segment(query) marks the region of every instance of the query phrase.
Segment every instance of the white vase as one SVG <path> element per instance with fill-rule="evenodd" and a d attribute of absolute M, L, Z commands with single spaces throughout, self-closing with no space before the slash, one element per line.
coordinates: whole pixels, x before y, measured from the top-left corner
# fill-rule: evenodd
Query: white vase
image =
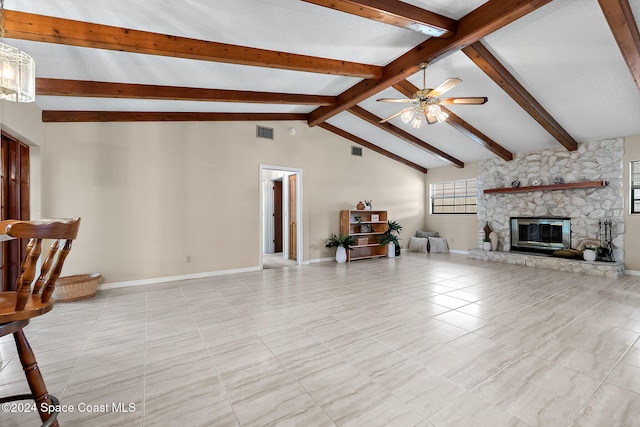
<path fill-rule="evenodd" d="M 395 256 L 395 245 L 393 242 L 389 242 L 387 245 L 387 252 L 388 250 L 387 257 L 390 258 L 394 258 Z"/>
<path fill-rule="evenodd" d="M 596 257 L 596 251 L 588 249 L 583 251 L 583 259 L 586 261 L 591 262 L 595 261 Z"/>
<path fill-rule="evenodd" d="M 499 240 L 497 233 L 492 231 L 489 235 L 489 236 L 491 243 L 491 251 L 497 251 Z"/>
<path fill-rule="evenodd" d="M 339 263 L 345 263 L 347 259 L 347 255 L 346 250 L 343 246 L 338 246 L 336 252 L 336 261 Z"/>
<path fill-rule="evenodd" d="M 487 251 L 491 251 L 491 242 L 484 241 L 483 244 L 483 250 Z"/>

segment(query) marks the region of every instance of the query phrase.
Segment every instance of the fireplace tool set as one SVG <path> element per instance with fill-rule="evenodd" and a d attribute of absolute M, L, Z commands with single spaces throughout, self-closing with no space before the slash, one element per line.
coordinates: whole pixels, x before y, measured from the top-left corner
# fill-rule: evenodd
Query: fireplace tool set
<path fill-rule="evenodd" d="M 608 262 L 614 262 L 613 250 L 612 243 L 612 226 L 613 228 L 612 220 L 598 220 L 599 227 L 600 247 L 598 250 L 598 260 Z"/>

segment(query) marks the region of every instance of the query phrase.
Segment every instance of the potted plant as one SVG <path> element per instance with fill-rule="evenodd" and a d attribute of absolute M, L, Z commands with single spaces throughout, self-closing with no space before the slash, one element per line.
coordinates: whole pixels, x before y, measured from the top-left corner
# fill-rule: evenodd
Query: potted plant
<path fill-rule="evenodd" d="M 483 250 L 487 251 L 491 251 L 491 241 L 489 237 L 490 236 L 486 236 L 483 241 Z"/>
<path fill-rule="evenodd" d="M 387 229 L 384 234 L 380 236 L 379 241 L 381 246 L 388 245 L 388 257 L 392 258 L 400 255 L 400 250 L 399 239 L 398 234 L 402 231 L 403 227 L 395 221 L 390 221 L 390 219 L 387 223 Z"/>
<path fill-rule="evenodd" d="M 597 249 L 599 249 L 595 246 L 589 245 L 584 245 L 582 249 L 583 254 L 583 258 L 585 261 L 592 262 L 596 260 L 597 254 Z"/>
<path fill-rule="evenodd" d="M 346 262 L 347 258 L 346 250 L 354 250 L 350 247 L 356 242 L 353 236 L 341 236 L 339 237 L 332 233 L 325 246 L 328 248 L 335 247 L 337 248 L 336 253 L 336 260 L 338 263 L 342 263 Z"/>

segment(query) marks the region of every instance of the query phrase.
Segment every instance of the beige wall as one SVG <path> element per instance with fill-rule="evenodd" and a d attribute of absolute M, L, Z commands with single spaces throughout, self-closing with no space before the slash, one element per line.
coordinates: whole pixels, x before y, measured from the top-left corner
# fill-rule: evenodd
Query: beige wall
<path fill-rule="evenodd" d="M 630 187 L 629 189 L 630 180 L 629 174 L 631 161 L 636 161 L 640 160 L 640 135 L 625 137 L 624 158 L 624 176 L 623 181 L 624 185 L 625 205 L 625 238 L 624 242 L 625 250 L 625 269 L 640 272 L 640 214 L 630 215 Z"/>
<path fill-rule="evenodd" d="M 425 226 L 427 231 L 438 231 L 441 237 L 447 238 L 450 249 L 464 251 L 478 246 L 477 239 L 477 216 L 469 214 L 451 215 L 433 215 L 429 213 L 429 196 L 427 193 L 426 198 L 426 217 Z M 474 178 L 478 177 L 478 162 L 466 163 L 464 168 L 458 168 L 451 166 L 433 169 L 430 169 L 426 175 L 426 191 L 428 192 L 429 184 L 436 182 Z"/>
<path fill-rule="evenodd" d="M 388 210 L 391 217 L 412 231 L 424 224 L 425 194 L 424 174 L 366 149 L 362 158 L 351 157 L 349 142 L 319 128 L 310 128 L 302 122 L 274 122 L 260 124 L 275 128 L 275 141 L 255 138 L 255 123 L 113 123 L 45 124 L 46 143 L 43 152 L 43 212 L 49 216 L 82 216 L 81 232 L 66 266 L 66 274 L 98 272 L 104 275 L 106 283 L 235 269 L 254 268 L 259 266 L 260 164 L 303 169 L 303 245 L 304 261 L 334 256 L 333 251 L 323 247 L 329 234 L 339 232 L 339 209 L 353 209 L 358 200 L 373 199 L 374 208 Z M 292 136 L 286 129 L 294 125 L 298 132 Z"/>

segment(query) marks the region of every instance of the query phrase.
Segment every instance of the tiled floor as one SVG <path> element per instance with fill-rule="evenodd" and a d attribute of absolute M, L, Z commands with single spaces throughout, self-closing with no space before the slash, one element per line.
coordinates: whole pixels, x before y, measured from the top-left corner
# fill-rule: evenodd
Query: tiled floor
<path fill-rule="evenodd" d="M 341 265 L 332 262 L 155 286 L 105 291 L 90 300 L 57 305 L 53 312 L 35 321 L 27 328 L 50 391 L 75 412 L 59 415 L 64 426 L 334 426 L 570 426 L 640 426 L 640 278 L 629 276 L 617 280 L 472 260 L 453 254 L 403 254 L 400 258 L 362 261 Z M 26 390 L 12 343 L 6 337 L 0 343 L 3 364 L 0 376 L 2 394 Z M 0 414 L 1 426 L 38 425 L 34 414 Z"/>

